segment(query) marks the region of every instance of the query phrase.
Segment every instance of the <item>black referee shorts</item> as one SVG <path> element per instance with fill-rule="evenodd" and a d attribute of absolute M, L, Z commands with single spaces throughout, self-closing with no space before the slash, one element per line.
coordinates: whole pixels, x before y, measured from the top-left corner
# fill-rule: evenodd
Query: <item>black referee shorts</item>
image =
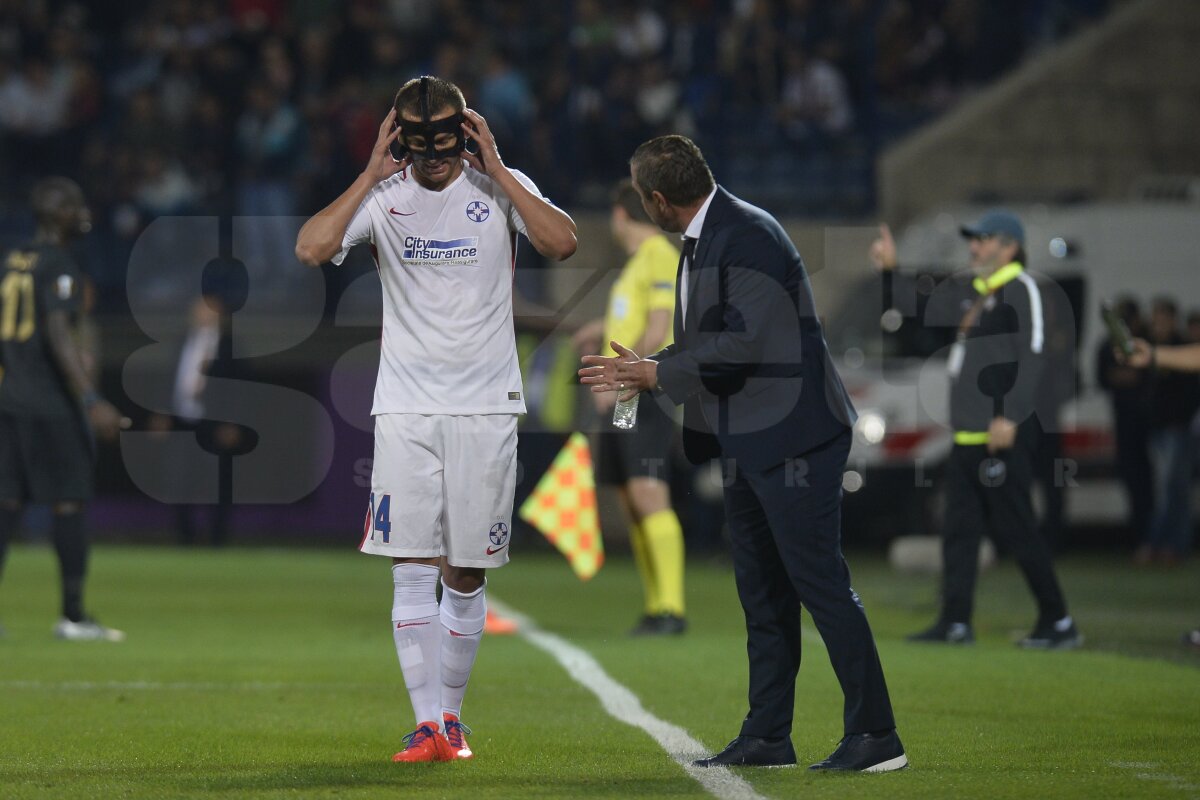
<path fill-rule="evenodd" d="M 675 428 L 674 419 L 665 412 L 651 394 L 644 392 L 639 403 L 637 422 L 633 430 L 627 431 L 616 430 L 606 419 L 606 428 L 596 436 L 595 479 L 597 484 L 622 486 L 632 478 L 649 477 L 670 482 L 671 449 Z"/>
<path fill-rule="evenodd" d="M 91 500 L 94 484 L 94 459 L 90 434 L 81 416 L 45 417 L 11 414 L 0 410 L 0 499 L 45 504 Z"/>

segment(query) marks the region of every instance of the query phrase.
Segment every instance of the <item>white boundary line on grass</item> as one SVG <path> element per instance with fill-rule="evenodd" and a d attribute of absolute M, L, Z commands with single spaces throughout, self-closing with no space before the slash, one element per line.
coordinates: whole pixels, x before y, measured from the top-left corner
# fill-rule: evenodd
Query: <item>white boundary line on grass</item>
<path fill-rule="evenodd" d="M 1111 766 L 1122 769 L 1135 770 L 1134 775 L 1138 780 L 1157 783 L 1175 790 L 1191 792 L 1193 797 L 1197 796 L 1195 792 L 1200 789 L 1200 785 L 1193 783 L 1186 778 L 1163 772 L 1159 764 L 1151 762 L 1110 762 Z"/>
<path fill-rule="evenodd" d="M 683 728 L 659 718 L 647 711 L 633 692 L 612 678 L 587 651 L 554 634 L 542 630 L 528 617 L 489 597 L 487 602 L 499 613 L 518 623 L 518 634 L 525 640 L 554 657 L 572 679 L 596 696 L 606 712 L 617 720 L 644 731 L 661 746 L 663 750 L 708 792 L 718 798 L 737 800 L 765 800 L 750 784 L 724 767 L 701 768 L 692 765 L 692 760 L 708 754 L 707 748 Z"/>

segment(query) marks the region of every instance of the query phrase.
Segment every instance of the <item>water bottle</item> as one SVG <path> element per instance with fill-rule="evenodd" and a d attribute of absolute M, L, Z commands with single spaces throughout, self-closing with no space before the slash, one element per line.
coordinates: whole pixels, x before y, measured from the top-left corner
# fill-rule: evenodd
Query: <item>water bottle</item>
<path fill-rule="evenodd" d="M 625 401 L 618 400 L 614 408 L 613 417 L 613 424 L 617 429 L 624 430 L 630 430 L 635 426 L 636 422 L 638 407 L 638 402 L 641 395 L 639 393 L 630 399 Z"/>

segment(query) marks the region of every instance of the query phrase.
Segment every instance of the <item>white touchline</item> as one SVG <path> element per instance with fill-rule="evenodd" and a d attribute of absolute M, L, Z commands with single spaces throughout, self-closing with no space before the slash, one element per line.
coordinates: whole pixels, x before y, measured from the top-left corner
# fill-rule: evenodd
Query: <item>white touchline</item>
<path fill-rule="evenodd" d="M 489 596 L 488 603 L 494 610 L 517 623 L 519 636 L 554 657 L 572 679 L 595 695 L 606 712 L 617 720 L 644 731 L 662 747 L 664 751 L 707 791 L 715 797 L 742 800 L 765 800 L 747 782 L 724 767 L 701 768 L 691 765 L 693 760 L 707 755 L 710 751 L 683 728 L 661 719 L 647 711 L 633 692 L 612 678 L 588 652 L 558 636 L 539 629 L 532 620 Z"/>
<path fill-rule="evenodd" d="M 1111 766 L 1122 769 L 1131 770 L 1137 770 L 1133 776 L 1140 780 L 1161 783 L 1172 789 L 1180 791 L 1196 792 L 1200 787 L 1187 779 L 1168 773 L 1162 772 L 1159 764 L 1142 762 L 1110 762 Z"/>

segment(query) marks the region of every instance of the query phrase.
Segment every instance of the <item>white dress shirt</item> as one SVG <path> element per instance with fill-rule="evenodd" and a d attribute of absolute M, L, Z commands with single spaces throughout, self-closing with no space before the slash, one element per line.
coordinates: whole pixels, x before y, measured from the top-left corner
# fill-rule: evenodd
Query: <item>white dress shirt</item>
<path fill-rule="evenodd" d="M 708 195 L 699 209 L 688 225 L 683 235 L 683 239 L 698 239 L 701 233 L 708 210 L 716 191 L 716 185 Z M 686 314 L 688 298 L 688 280 L 691 258 L 684 261 L 680 282 L 681 328 L 686 320 Z"/>

